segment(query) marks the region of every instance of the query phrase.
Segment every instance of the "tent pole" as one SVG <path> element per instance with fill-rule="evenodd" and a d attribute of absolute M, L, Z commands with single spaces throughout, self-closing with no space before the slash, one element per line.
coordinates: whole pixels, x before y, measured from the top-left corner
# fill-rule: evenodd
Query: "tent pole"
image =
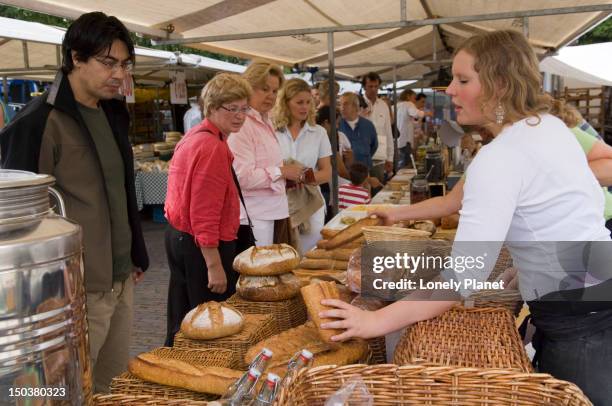
<path fill-rule="evenodd" d="M 22 41 L 22 49 L 24 61 L 24 66 L 27 70 L 28 69 L 30 68 L 29 57 L 28 46 L 26 41 Z"/>
<path fill-rule="evenodd" d="M 398 139 L 399 135 L 399 131 L 397 117 L 397 105 L 398 101 L 397 94 L 397 67 L 393 66 L 393 118 L 395 133 L 393 137 L 394 147 L 393 170 L 394 174 L 398 168 L 399 160 Z"/>
<path fill-rule="evenodd" d="M 523 30 L 523 34 L 524 34 L 526 38 L 529 38 L 529 17 L 523 17 L 523 22 L 522 26 Z"/>
<path fill-rule="evenodd" d="M 331 134 L 330 134 L 332 150 L 331 160 L 332 168 L 331 187 L 332 213 L 334 216 L 338 211 L 338 174 L 336 157 L 338 149 L 336 110 L 337 103 L 336 102 L 335 80 L 334 51 L 334 36 L 333 32 L 327 33 L 328 53 L 328 73 L 330 109 L 330 126 Z"/>

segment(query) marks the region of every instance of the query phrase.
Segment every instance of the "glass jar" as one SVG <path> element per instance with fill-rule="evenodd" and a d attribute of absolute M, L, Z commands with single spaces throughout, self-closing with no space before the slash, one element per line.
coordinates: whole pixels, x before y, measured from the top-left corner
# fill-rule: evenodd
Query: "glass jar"
<path fill-rule="evenodd" d="M 429 198 L 429 187 L 427 179 L 423 176 L 415 176 L 411 182 L 410 194 L 411 204 L 414 204 Z"/>

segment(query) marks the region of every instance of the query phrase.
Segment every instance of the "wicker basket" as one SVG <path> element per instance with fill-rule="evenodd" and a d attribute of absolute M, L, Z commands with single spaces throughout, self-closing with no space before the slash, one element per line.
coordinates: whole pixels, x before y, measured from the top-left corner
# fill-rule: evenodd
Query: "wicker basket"
<path fill-rule="evenodd" d="M 418 323 L 407 329 L 397 345 L 394 357 L 394 363 L 401 365 L 424 363 L 443 365 L 484 368 L 500 368 L 524 372 L 529 372 L 533 370 L 515 325 L 514 318 L 508 311 L 498 308 L 478 308 L 474 309 L 454 308 L 435 318 Z"/>
<path fill-rule="evenodd" d="M 145 381 L 128 372 L 126 372 L 119 376 L 112 379 L 110 387 L 111 393 L 117 395 L 128 395 L 133 396 L 146 395 L 161 399 L 181 399 L 203 401 L 211 400 L 217 398 L 217 396 L 195 392 L 185 389 L 168 386 Z M 213 350 L 190 350 L 162 347 L 151 351 L 151 353 L 160 357 L 184 361 L 197 366 L 214 366 L 232 368 L 237 368 L 236 360 L 236 356 L 233 351 L 225 349 L 221 350 L 217 349 Z"/>
<path fill-rule="evenodd" d="M 249 366 L 244 361 L 245 354 L 249 348 L 260 341 L 272 336 L 276 334 L 274 321 L 272 316 L 268 314 L 246 314 L 244 327 L 241 332 L 234 335 L 211 340 L 196 340 L 187 338 L 180 332 L 175 335 L 174 348 L 193 349 L 231 349 L 235 357 L 234 362 L 238 369 L 246 370 Z"/>
<path fill-rule="evenodd" d="M 165 399 L 148 395 L 100 394 L 95 394 L 93 401 L 94 406 L 115 406 L 119 405 L 128 406 L 205 406 L 209 403 L 205 401 L 198 401 L 191 399 Z"/>
<path fill-rule="evenodd" d="M 323 405 L 327 399 L 351 379 L 360 378 L 373 398 L 373 404 L 379 406 L 416 405 L 423 406 L 427 405 L 522 406 L 562 405 L 571 406 L 587 406 L 591 404 L 578 387 L 571 383 L 556 379 L 547 374 L 535 374 L 504 370 L 448 367 L 430 367 L 418 365 L 399 366 L 387 364 L 372 366 L 363 365 L 333 366 L 324 366 L 300 370 L 295 379 L 282 389 L 275 403 L 276 406 L 316 406 Z M 350 404 L 359 404 L 360 398 L 354 398 Z"/>
<path fill-rule="evenodd" d="M 372 365 L 381 364 L 387 364 L 386 355 L 386 343 L 385 338 L 383 335 L 382 337 L 378 337 L 367 340 L 371 354 L 368 364 Z"/>
<path fill-rule="evenodd" d="M 305 323 L 307 319 L 307 314 L 304 302 L 300 294 L 296 295 L 294 298 L 282 301 L 272 302 L 258 302 L 246 301 L 237 294 L 235 294 L 226 301 L 244 314 L 268 314 L 273 316 L 274 320 L 274 335 Z"/>

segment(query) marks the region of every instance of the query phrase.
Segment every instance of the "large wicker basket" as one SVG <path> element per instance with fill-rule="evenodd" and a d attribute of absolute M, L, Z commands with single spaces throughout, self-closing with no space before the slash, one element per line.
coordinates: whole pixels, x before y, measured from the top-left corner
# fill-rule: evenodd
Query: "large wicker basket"
<path fill-rule="evenodd" d="M 437 317 L 418 323 L 407 329 L 397 345 L 393 362 L 399 365 L 415 364 L 423 362 L 431 364 L 484 368 L 500 368 L 528 372 L 533 370 L 516 327 L 514 318 L 508 311 L 498 308 L 476 308 L 472 309 L 454 308 Z"/>
<path fill-rule="evenodd" d="M 112 394 L 95 394 L 93 401 L 94 406 L 164 406 L 204 406 L 208 405 L 208 401 L 198 401 L 191 399 L 181 399 L 177 398 L 171 399 L 166 399 L 148 395 L 134 395 Z"/>
<path fill-rule="evenodd" d="M 307 314 L 304 302 L 300 294 L 291 299 L 282 301 L 272 302 L 260 302 L 246 301 L 237 294 L 233 294 L 226 302 L 231 305 L 244 314 L 263 314 L 272 315 L 274 319 L 275 329 L 274 334 L 296 327 L 305 323 L 307 319 Z"/>
<path fill-rule="evenodd" d="M 417 405 L 422 406 L 430 405 L 511 406 L 540 406 L 544 405 L 587 406 L 591 404 L 578 387 L 571 383 L 556 379 L 547 374 L 535 374 L 504 370 L 448 367 L 436 367 L 417 365 L 400 366 L 387 364 L 372 366 L 363 365 L 333 366 L 324 366 L 301 370 L 295 379 L 282 389 L 275 404 L 277 406 L 320 406 L 349 380 L 360 378 L 373 398 L 373 404 L 379 406 Z M 364 398 L 355 398 L 350 404 L 358 405 Z"/>
<path fill-rule="evenodd" d="M 371 354 L 370 361 L 367 363 L 372 365 L 379 364 L 387 364 L 386 353 L 386 341 L 384 336 L 381 337 L 378 337 L 367 340 Z"/>
<path fill-rule="evenodd" d="M 112 379 L 110 387 L 111 393 L 115 395 L 125 395 L 136 396 L 145 395 L 160 399 L 180 399 L 194 401 L 205 401 L 215 399 L 217 396 L 195 392 L 185 389 L 168 386 L 144 381 L 129 372 L 126 372 L 119 376 Z M 235 352 L 227 349 L 201 350 L 191 350 L 162 347 L 150 352 L 162 358 L 174 359 L 184 361 L 197 366 L 214 366 L 232 368 L 237 368 Z M 111 404 L 109 399 L 104 398 L 105 404 Z M 125 404 L 123 403 L 111 403 L 114 404 Z M 124 403 L 127 404 L 137 404 L 135 403 Z"/>
<path fill-rule="evenodd" d="M 272 315 L 260 314 L 244 314 L 245 321 L 243 330 L 239 333 L 226 337 L 210 340 L 196 340 L 187 338 L 180 332 L 175 335 L 174 348 L 191 349 L 227 349 L 232 350 L 235 357 L 234 361 L 238 369 L 246 370 L 249 366 L 244 361 L 245 354 L 249 348 L 260 341 L 272 336 L 276 333 L 274 321 Z"/>

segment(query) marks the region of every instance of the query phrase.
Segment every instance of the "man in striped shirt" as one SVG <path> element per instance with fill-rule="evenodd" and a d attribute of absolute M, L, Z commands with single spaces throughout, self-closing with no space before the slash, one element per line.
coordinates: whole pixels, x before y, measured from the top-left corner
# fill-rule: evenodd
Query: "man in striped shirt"
<path fill-rule="evenodd" d="M 365 187 L 367 184 L 367 180 L 369 175 L 367 166 L 360 162 L 355 162 L 350 167 L 349 171 L 351 183 L 340 186 L 338 192 L 338 207 L 342 210 L 354 205 L 367 204 L 371 201 L 369 190 Z"/>

